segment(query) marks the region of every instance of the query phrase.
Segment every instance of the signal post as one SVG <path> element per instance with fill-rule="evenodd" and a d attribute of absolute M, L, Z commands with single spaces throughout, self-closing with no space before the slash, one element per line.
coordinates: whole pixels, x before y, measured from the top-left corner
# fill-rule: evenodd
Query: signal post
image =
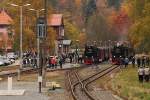
<path fill-rule="evenodd" d="M 39 41 L 40 42 L 36 42 L 39 43 L 36 45 L 40 45 L 38 47 L 39 55 L 39 59 L 38 57 L 39 61 L 39 67 L 38 65 L 39 71 L 38 81 L 39 83 L 39 93 L 41 93 L 42 85 L 44 81 L 43 77 L 46 77 L 44 76 L 43 75 L 43 67 L 45 71 L 45 62 L 44 47 L 44 41 L 46 38 L 46 21 L 44 17 L 39 17 L 37 20 L 37 37 Z"/>

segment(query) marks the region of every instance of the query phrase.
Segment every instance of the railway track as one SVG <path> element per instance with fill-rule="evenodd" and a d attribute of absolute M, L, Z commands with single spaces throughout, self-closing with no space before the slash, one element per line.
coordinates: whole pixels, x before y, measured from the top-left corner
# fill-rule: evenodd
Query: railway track
<path fill-rule="evenodd" d="M 10 70 L 0 71 L 0 77 L 12 76 L 16 76 L 18 74 L 18 70 L 20 69 L 15 69 L 13 70 L 14 69 Z M 79 69 L 86 68 L 86 66 L 81 66 L 83 67 L 74 67 L 59 69 L 61 68 L 55 69 L 51 69 L 47 68 L 47 72 L 61 71 L 65 71 Z M 39 68 L 24 68 L 26 69 L 22 69 L 21 72 L 21 73 L 25 74 L 23 73 L 27 74 L 26 73 L 28 74 L 29 73 L 38 73 L 39 72 Z"/>
<path fill-rule="evenodd" d="M 0 77 L 14 76 L 18 75 L 18 70 L 20 69 L 15 69 L 17 70 L 9 70 L 11 71 L 7 70 L 9 71 L 4 71 L 0 73 Z M 21 73 L 24 74 L 34 73 L 38 72 L 39 69 L 29 68 L 25 69 L 21 69 Z"/>
<path fill-rule="evenodd" d="M 96 98 L 92 95 L 91 94 L 88 90 L 87 87 L 88 89 L 88 85 L 100 78 L 108 74 L 114 70 L 118 68 L 119 68 L 119 66 L 115 66 L 113 65 L 109 67 L 99 71 L 99 72 L 96 73 L 84 79 L 81 79 L 77 72 L 77 70 L 72 70 L 67 73 L 67 75 L 69 83 L 72 96 L 74 100 L 100 100 Z M 76 82 L 75 79 L 73 79 L 76 78 Z M 73 77 L 71 76 L 74 76 L 74 78 Z"/>

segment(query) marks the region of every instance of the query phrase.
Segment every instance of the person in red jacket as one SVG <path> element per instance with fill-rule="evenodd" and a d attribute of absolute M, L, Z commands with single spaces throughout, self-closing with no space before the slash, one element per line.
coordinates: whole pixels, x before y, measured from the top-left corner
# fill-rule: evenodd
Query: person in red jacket
<path fill-rule="evenodd" d="M 51 63 L 53 69 L 55 65 L 55 59 L 54 56 L 51 60 Z"/>

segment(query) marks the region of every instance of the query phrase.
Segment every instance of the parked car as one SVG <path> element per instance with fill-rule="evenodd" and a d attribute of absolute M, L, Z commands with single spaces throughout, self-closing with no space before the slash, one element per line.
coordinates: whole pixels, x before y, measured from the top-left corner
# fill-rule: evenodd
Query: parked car
<path fill-rule="evenodd" d="M 13 52 L 9 52 L 11 53 L 7 53 L 7 57 L 10 59 L 14 59 L 14 60 L 18 58 L 18 56 Z"/>
<path fill-rule="evenodd" d="M 3 66 L 4 65 L 4 61 L 0 59 L 0 66 Z"/>
<path fill-rule="evenodd" d="M 8 65 L 12 64 L 12 63 L 10 59 L 5 57 L 1 57 L 0 59 L 2 59 L 0 60 L 4 62 L 4 65 Z"/>
<path fill-rule="evenodd" d="M 3 65 L 7 66 L 5 65 L 9 65 L 9 62 L 8 61 L 1 58 L 0 59 L 0 60 L 3 64 Z"/>

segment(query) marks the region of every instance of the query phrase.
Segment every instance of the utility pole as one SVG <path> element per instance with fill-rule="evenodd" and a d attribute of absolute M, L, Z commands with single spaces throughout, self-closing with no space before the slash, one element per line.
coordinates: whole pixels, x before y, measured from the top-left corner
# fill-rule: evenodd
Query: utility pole
<path fill-rule="evenodd" d="M 19 7 L 20 11 L 20 67 L 18 71 L 18 80 L 20 80 L 21 69 L 23 68 L 22 64 L 23 58 L 23 53 L 22 40 L 23 24 L 23 7 L 26 7 L 32 5 L 30 4 L 20 5 L 12 4 L 14 3 L 10 4 L 10 5 L 15 7 Z"/>
<path fill-rule="evenodd" d="M 22 21 L 23 23 L 22 19 L 23 20 L 22 16 L 23 18 L 22 12 L 23 14 L 23 8 L 24 7 L 20 6 L 20 59 L 21 57 L 20 62 L 20 68 L 18 72 L 18 80 L 20 80 L 20 75 L 22 67 L 23 55 L 22 42 L 22 36 L 23 29 L 23 25 Z"/>

